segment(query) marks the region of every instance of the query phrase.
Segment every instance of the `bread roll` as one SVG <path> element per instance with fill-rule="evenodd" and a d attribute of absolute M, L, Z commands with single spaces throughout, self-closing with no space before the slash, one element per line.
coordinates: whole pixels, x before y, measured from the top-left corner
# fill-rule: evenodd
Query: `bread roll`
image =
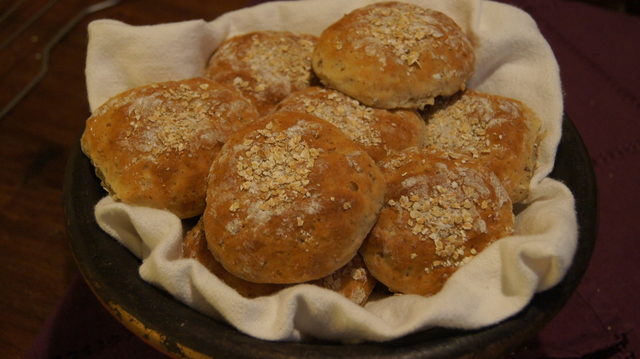
<path fill-rule="evenodd" d="M 291 112 L 277 112 L 250 124 L 233 134 L 211 166 L 204 223 L 210 249 L 215 257 L 229 272 L 248 281 L 264 283 L 300 283 L 321 278 L 334 272 L 352 259 L 378 216 L 386 187 L 384 177 L 370 156 L 333 125 L 314 116 Z"/>
<path fill-rule="evenodd" d="M 443 13 L 410 4 L 397 2 L 381 2 L 354 10 L 330 26 L 321 33 L 313 53 L 313 69 L 325 86 L 336 89 L 369 106 L 389 109 L 398 108 L 420 108 L 433 103 L 434 98 L 441 95 L 451 95 L 463 88 L 475 69 L 475 55 L 471 42 L 454 21 Z"/>
<path fill-rule="evenodd" d="M 91 160 L 104 187 L 115 199 L 127 204 L 169 210 L 182 219 L 201 215 L 205 207 L 206 180 L 211 162 L 229 135 L 248 123 L 258 118 L 258 114 L 252 104 L 235 89 L 204 78 L 194 78 L 153 84 L 132 89 L 113 97 L 97 109 L 87 121 L 81 140 L 82 149 Z"/>
<path fill-rule="evenodd" d="M 470 89 L 447 98 L 440 98 L 435 105 L 426 109 L 424 116 L 427 123 L 427 144 L 444 150 L 457 152 L 472 156 L 483 163 L 498 176 L 514 204 L 520 202 L 528 196 L 530 181 L 536 166 L 541 127 L 541 121 L 535 113 L 520 101 Z"/>
<path fill-rule="evenodd" d="M 494 241 L 513 233 L 514 221 L 511 201 L 497 178 L 480 164 L 467 156 L 430 149 L 411 148 L 399 154 L 392 155 L 379 163 L 388 183 L 384 207 L 376 224 L 360 250 L 366 264 L 373 276 L 394 292 L 430 296 L 440 291 L 447 279 L 459 268 Z"/>

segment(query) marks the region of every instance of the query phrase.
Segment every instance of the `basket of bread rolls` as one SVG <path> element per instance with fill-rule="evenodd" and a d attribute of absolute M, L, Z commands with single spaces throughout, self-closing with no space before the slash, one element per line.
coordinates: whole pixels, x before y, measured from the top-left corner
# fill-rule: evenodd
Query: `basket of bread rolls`
<path fill-rule="evenodd" d="M 536 295 L 555 287 L 570 269 L 579 238 L 574 197 L 565 184 L 550 177 L 562 133 L 562 97 L 558 67 L 548 45 L 527 13 L 510 6 L 488 1 L 309 1 L 268 3 L 226 14 L 215 20 L 137 27 L 102 19 L 90 24 L 87 76 L 91 112 L 79 144 L 102 192 L 92 217 L 108 239 L 134 255 L 139 267 L 135 275 L 147 286 L 160 289 L 164 297 L 250 340 L 283 345 L 333 342 L 337 347 L 389 343 L 433 330 L 477 331 L 500 324 L 522 311 Z M 113 57 L 105 55 L 120 39 L 136 49 Z M 156 55 L 176 51 L 177 58 Z"/>

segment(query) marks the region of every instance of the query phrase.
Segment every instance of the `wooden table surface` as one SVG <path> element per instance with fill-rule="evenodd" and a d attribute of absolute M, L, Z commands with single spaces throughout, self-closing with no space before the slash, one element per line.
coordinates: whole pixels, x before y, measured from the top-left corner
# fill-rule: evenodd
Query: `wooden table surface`
<path fill-rule="evenodd" d="M 3 293 L 0 297 L 0 358 L 18 358 L 22 357 L 71 281 L 79 273 L 67 242 L 62 207 L 62 190 L 66 161 L 72 146 L 78 139 L 89 112 L 84 74 L 87 39 L 87 26 L 90 21 L 101 18 L 117 19 L 130 24 L 143 25 L 198 19 L 212 20 L 225 12 L 246 6 L 248 1 L 232 1 L 164 0 L 154 1 L 124 0 L 115 6 L 87 15 L 53 46 L 50 52 L 48 70 L 40 82 L 10 111 L 0 119 L 0 287 Z M 46 58 L 45 49 L 61 30 L 90 5 L 101 3 L 96 0 L 15 0 L 0 2 L 0 111 L 5 108 L 40 71 Z"/>

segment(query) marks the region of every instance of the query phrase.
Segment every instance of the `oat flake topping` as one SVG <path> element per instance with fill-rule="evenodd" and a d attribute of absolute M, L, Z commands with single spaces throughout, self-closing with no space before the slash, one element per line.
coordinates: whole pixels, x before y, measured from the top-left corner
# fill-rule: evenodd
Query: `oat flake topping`
<path fill-rule="evenodd" d="M 460 257 L 464 256 L 464 244 L 467 240 L 466 231 L 472 230 L 474 220 L 477 216 L 474 206 L 470 200 L 458 201 L 456 188 L 453 181 L 450 187 L 436 186 L 430 190 L 437 194 L 427 197 L 415 194 L 400 197 L 399 201 L 390 201 L 390 205 L 401 211 L 406 211 L 410 218 L 406 224 L 411 230 L 413 234 L 419 236 L 422 241 L 432 240 L 436 247 L 436 255 L 445 258 L 450 257 L 455 261 Z M 434 266 L 447 264 L 452 265 L 451 261 L 434 261 Z"/>
<path fill-rule="evenodd" d="M 241 90 L 250 90 L 256 92 L 262 92 L 275 84 L 280 84 L 285 79 L 291 80 L 289 91 L 308 87 L 311 75 L 311 53 L 315 44 L 313 41 L 302 37 L 296 40 L 284 37 L 277 38 L 271 41 L 261 41 L 258 35 L 253 35 L 251 39 L 253 46 L 249 48 L 242 60 L 247 62 L 253 72 L 253 77 L 256 82 L 255 86 L 251 88 L 249 82 L 239 77 L 235 78 L 233 84 Z"/>
<path fill-rule="evenodd" d="M 298 131 L 293 127 L 281 132 L 273 131 L 273 125 L 270 121 L 264 129 L 255 131 L 255 136 L 246 139 L 244 145 L 248 150 L 238 159 L 236 172 L 244 181 L 239 188 L 244 191 L 248 191 L 263 201 L 258 207 L 262 210 L 268 210 L 281 204 L 293 202 L 299 196 L 311 197 L 311 194 L 306 186 L 310 183 L 308 177 L 320 153 L 318 149 L 310 147 L 301 137 Z M 235 202 L 229 209 L 233 212 L 239 208 L 239 203 Z M 302 224 L 299 219 L 298 224 Z"/>
<path fill-rule="evenodd" d="M 222 117 L 234 106 L 247 106 L 243 103 L 222 103 L 218 101 L 212 101 L 208 91 L 209 85 L 205 83 L 193 88 L 185 83 L 176 88 L 168 88 L 164 85 L 150 85 L 156 92 L 158 88 L 165 90 L 148 95 L 143 95 L 143 92 L 135 91 L 126 98 L 120 100 L 116 103 L 110 103 L 106 106 L 118 107 L 128 103 L 129 116 L 132 120 L 129 124 L 129 128 L 125 131 L 122 146 L 135 146 L 136 150 L 148 155 L 152 158 L 163 153 L 174 152 L 181 152 L 199 144 L 199 140 L 212 136 L 211 118 Z M 137 132 L 135 143 L 130 143 L 129 138 Z M 140 118 L 145 118 L 144 123 Z"/>
<path fill-rule="evenodd" d="M 462 168 L 458 167 L 459 174 L 452 173 L 442 164 L 441 171 L 447 178 L 446 183 L 425 187 L 415 185 L 429 181 L 421 176 L 409 177 L 403 181 L 403 187 L 412 189 L 409 194 L 400 196 L 397 200 L 390 199 L 386 205 L 399 212 L 400 216 L 409 218 L 405 224 L 411 230 L 412 234 L 418 236 L 422 242 L 429 240 L 434 242 L 436 250 L 436 255 L 443 259 L 432 262 L 432 268 L 440 266 L 450 267 L 464 265 L 471 258 L 465 253 L 469 230 L 481 233 L 487 232 L 486 224 L 480 216 L 479 211 L 496 205 L 489 200 L 483 200 L 484 194 L 477 186 L 474 174 L 466 171 Z M 470 247 L 468 253 L 473 255 L 476 251 Z"/>
<path fill-rule="evenodd" d="M 494 139 L 494 143 L 490 140 L 488 132 L 491 128 L 496 127 L 507 120 L 497 116 L 490 100 L 484 97 L 470 96 L 462 96 L 458 101 L 443 109 L 436 111 L 429 119 L 429 123 L 427 127 L 427 136 L 432 144 L 446 150 L 457 151 L 470 155 L 475 158 L 491 153 L 495 149 L 501 147 L 500 138 Z M 522 111 L 510 102 L 502 100 L 499 108 L 515 117 L 522 116 Z"/>
<path fill-rule="evenodd" d="M 381 135 L 375 126 L 374 109 L 363 105 L 357 101 L 339 93 L 336 91 L 323 89 L 318 92 L 323 95 L 321 98 L 303 98 L 302 104 L 291 106 L 295 109 L 300 108 L 300 110 L 325 120 L 331 123 L 342 130 L 350 139 L 366 146 L 374 146 L 382 143 Z"/>
<path fill-rule="evenodd" d="M 371 31 L 360 30 L 359 35 L 368 35 L 374 38 L 380 45 L 392 48 L 395 55 L 404 62 L 410 65 L 421 65 L 418 61 L 420 54 L 426 45 L 436 47 L 440 46 L 437 41 L 430 41 L 445 36 L 435 25 L 439 22 L 434 17 L 430 16 L 430 12 L 417 6 L 406 4 L 397 4 L 397 7 L 387 7 L 375 8 L 366 15 L 365 20 L 374 25 Z M 377 52 L 375 46 L 367 47 L 367 52 L 373 55 Z"/>

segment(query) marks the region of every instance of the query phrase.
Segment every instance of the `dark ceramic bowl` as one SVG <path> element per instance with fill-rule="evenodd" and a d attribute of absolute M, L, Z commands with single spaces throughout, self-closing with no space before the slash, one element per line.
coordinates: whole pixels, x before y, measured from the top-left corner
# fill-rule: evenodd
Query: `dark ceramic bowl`
<path fill-rule="evenodd" d="M 73 149 L 68 162 L 64 186 L 64 206 L 67 231 L 74 256 L 88 284 L 105 307 L 128 328 L 155 347 L 176 358 L 330 358 L 499 358 L 517 349 L 533 336 L 557 314 L 577 287 L 588 265 L 595 243 L 598 219 L 596 182 L 589 156 L 579 134 L 569 118 L 564 117 L 563 132 L 551 177 L 564 182 L 575 196 L 579 228 L 579 242 L 573 263 L 563 281 L 551 289 L 535 295 L 530 303 L 519 313 L 501 323 L 479 330 L 468 331 L 437 328 L 423 331 L 384 343 L 370 342 L 350 345 L 319 341 L 299 343 L 270 342 L 257 339 L 241 333 L 231 326 L 208 317 L 175 300 L 171 295 L 143 281 L 138 275 L 139 259 L 99 228 L 94 218 L 93 207 L 105 194 L 91 164 L 81 151 L 79 142 Z"/>

